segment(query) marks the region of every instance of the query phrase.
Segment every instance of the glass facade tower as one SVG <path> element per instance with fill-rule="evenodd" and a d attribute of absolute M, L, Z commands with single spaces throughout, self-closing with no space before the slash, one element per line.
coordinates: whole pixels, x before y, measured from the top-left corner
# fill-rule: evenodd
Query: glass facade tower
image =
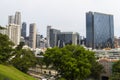
<path fill-rule="evenodd" d="M 57 34 L 61 33 L 60 32 L 60 30 L 54 29 L 50 29 L 50 47 L 53 47 L 57 46 Z"/>
<path fill-rule="evenodd" d="M 114 47 L 114 26 L 113 22 L 114 23 L 113 19 L 113 15 L 106 14 L 94 12 L 95 13 L 91 12 L 87 12 L 89 13 L 86 13 L 86 46 L 88 47 L 92 47 L 93 49 L 97 48 L 95 49 L 102 48 L 100 49 L 105 48 L 109 48 L 107 47 L 112 48 Z"/>
<path fill-rule="evenodd" d="M 23 36 L 25 40 L 26 37 L 26 29 L 27 25 L 24 21 L 22 24 L 21 34 L 22 38 Z"/>

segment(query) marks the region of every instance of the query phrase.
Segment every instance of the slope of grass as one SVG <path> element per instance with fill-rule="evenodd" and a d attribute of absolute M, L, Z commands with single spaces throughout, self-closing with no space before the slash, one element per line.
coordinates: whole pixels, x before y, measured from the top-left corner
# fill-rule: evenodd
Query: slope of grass
<path fill-rule="evenodd" d="M 1 65 L 0 63 L 0 80 L 37 80 L 32 77 L 24 73 L 23 73 L 12 66 Z"/>

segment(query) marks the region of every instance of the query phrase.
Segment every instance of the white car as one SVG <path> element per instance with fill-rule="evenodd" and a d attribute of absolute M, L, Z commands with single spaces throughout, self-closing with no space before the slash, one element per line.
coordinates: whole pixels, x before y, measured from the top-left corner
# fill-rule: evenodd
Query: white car
<path fill-rule="evenodd" d="M 48 80 L 45 78 L 41 79 L 44 80 Z"/>

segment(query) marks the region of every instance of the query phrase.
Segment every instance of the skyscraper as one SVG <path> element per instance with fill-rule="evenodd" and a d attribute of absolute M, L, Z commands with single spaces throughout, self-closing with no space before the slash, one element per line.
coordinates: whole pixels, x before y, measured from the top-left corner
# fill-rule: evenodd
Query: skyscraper
<path fill-rule="evenodd" d="M 15 16 L 12 15 L 8 16 L 8 24 L 14 24 L 14 17 Z"/>
<path fill-rule="evenodd" d="M 24 36 L 24 40 L 26 37 L 26 26 L 27 26 L 25 22 L 22 23 L 21 35 L 23 38 Z"/>
<path fill-rule="evenodd" d="M 57 34 L 61 33 L 60 32 L 60 30 L 54 29 L 50 29 L 50 47 L 53 47 L 57 46 Z"/>
<path fill-rule="evenodd" d="M 58 34 L 57 35 L 57 46 L 59 47 L 63 47 L 68 44 L 70 44 L 79 45 L 80 43 L 80 37 L 78 33 L 70 32 L 62 32 Z"/>
<path fill-rule="evenodd" d="M 40 44 L 41 36 L 40 34 L 36 34 L 36 48 L 40 48 Z"/>
<path fill-rule="evenodd" d="M 60 30 L 54 29 L 50 27 L 52 26 L 48 26 L 47 29 L 47 43 L 48 47 L 53 47 L 57 46 L 57 34 L 60 33 Z"/>
<path fill-rule="evenodd" d="M 10 15 L 12 16 L 8 16 L 8 25 L 6 29 L 8 30 L 6 31 L 8 36 L 9 36 L 10 40 L 15 44 L 15 46 L 19 45 L 20 41 L 21 33 L 21 16 L 20 12 L 17 12 L 16 11 L 15 16 Z"/>
<path fill-rule="evenodd" d="M 14 23 L 18 25 L 21 25 L 21 13 L 20 12 L 16 12 L 15 15 Z"/>
<path fill-rule="evenodd" d="M 29 46 L 33 49 L 37 48 L 36 47 L 36 25 L 37 24 L 33 23 L 31 25 L 30 23 L 29 34 Z"/>
<path fill-rule="evenodd" d="M 48 26 L 47 29 L 48 33 L 47 31 L 47 40 L 48 42 L 46 43 L 49 43 L 50 48 L 51 47 L 59 46 L 57 47 L 62 47 L 66 45 L 66 44 L 70 44 L 79 45 L 80 43 L 80 37 L 78 33 L 70 32 L 62 32 L 59 30 L 51 28 L 51 26 Z"/>
<path fill-rule="evenodd" d="M 11 25 L 8 25 L 7 29 L 8 27 L 8 35 L 10 39 L 15 45 L 15 46 L 19 45 L 20 41 L 20 36 L 21 38 L 20 33 L 20 25 L 13 24 L 9 24 Z"/>
<path fill-rule="evenodd" d="M 96 48 L 103 48 L 110 47 L 110 48 L 114 47 L 114 28 L 113 15 L 106 14 L 94 12 L 89 12 L 87 13 L 86 14 L 86 46 L 88 47 L 92 47 L 93 49 Z"/>
<path fill-rule="evenodd" d="M 50 32 L 51 26 L 47 26 L 47 47 L 50 47 Z"/>

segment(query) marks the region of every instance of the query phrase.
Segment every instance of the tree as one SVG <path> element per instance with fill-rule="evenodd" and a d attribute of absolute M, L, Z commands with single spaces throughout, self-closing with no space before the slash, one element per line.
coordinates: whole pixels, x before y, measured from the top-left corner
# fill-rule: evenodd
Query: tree
<path fill-rule="evenodd" d="M 104 68 L 101 64 L 97 62 L 97 58 L 93 55 L 95 54 L 88 54 L 88 58 L 91 65 L 92 65 L 91 68 L 91 75 L 90 73 L 89 78 L 91 78 L 95 80 L 99 80 L 100 78 L 101 73 L 104 73 L 105 72 Z M 86 52 L 89 53 L 91 53 L 91 51 Z"/>
<path fill-rule="evenodd" d="M 0 29 L 6 29 L 4 27 L 0 26 Z"/>
<path fill-rule="evenodd" d="M 79 46 L 72 45 L 68 45 L 62 48 L 58 48 L 56 47 L 51 49 L 47 49 L 47 50 L 44 55 L 44 59 L 47 66 L 49 66 L 51 64 L 53 65 L 54 69 L 56 69 L 59 75 L 61 75 L 61 77 L 66 79 L 67 80 L 83 80 L 85 79 L 90 75 L 91 71 L 92 63 L 91 65 L 90 59 L 95 57 L 94 54 L 95 53 L 84 49 L 83 47 Z"/>
<path fill-rule="evenodd" d="M 112 72 L 114 73 L 118 72 L 116 73 L 120 73 L 120 61 L 116 62 L 115 62 L 112 67 Z"/>
<path fill-rule="evenodd" d="M 120 73 L 116 72 L 114 73 L 113 73 L 109 80 L 120 80 Z"/>
<path fill-rule="evenodd" d="M 0 33 L 0 63 L 2 63 L 7 62 L 12 55 L 11 52 L 13 51 L 12 46 L 14 45 L 13 42 L 10 41 L 7 35 L 4 35 Z"/>
<path fill-rule="evenodd" d="M 14 58 L 9 62 L 18 69 L 21 70 L 21 71 L 26 73 L 30 67 L 32 67 L 36 65 L 36 58 L 32 51 L 28 49 L 22 49 L 23 45 L 24 47 L 24 42 L 20 42 L 20 43 L 15 49 L 14 56 L 13 54 Z"/>
<path fill-rule="evenodd" d="M 101 73 L 104 73 L 105 71 L 103 66 L 97 62 L 91 62 L 92 66 L 91 71 L 93 73 L 90 74 L 90 78 L 92 78 L 96 80 L 99 80 L 100 78 Z"/>
<path fill-rule="evenodd" d="M 36 58 L 37 60 L 36 64 L 40 66 L 41 70 L 41 74 L 42 72 L 43 65 L 44 63 L 43 58 L 38 57 Z"/>
<path fill-rule="evenodd" d="M 32 51 L 31 52 L 28 48 L 28 50 L 24 49 L 20 49 L 22 50 L 16 52 L 15 57 L 11 60 L 11 64 L 17 68 L 17 69 L 21 70 L 21 71 L 26 73 L 30 67 L 31 67 L 35 66 L 36 62 L 36 60 L 35 56 Z"/>
<path fill-rule="evenodd" d="M 110 80 L 120 80 L 120 60 L 116 62 L 115 62 L 112 67 L 112 77 L 111 75 Z"/>
<path fill-rule="evenodd" d="M 20 43 L 16 48 L 16 50 L 21 50 L 25 44 L 24 42 L 20 42 Z"/>

